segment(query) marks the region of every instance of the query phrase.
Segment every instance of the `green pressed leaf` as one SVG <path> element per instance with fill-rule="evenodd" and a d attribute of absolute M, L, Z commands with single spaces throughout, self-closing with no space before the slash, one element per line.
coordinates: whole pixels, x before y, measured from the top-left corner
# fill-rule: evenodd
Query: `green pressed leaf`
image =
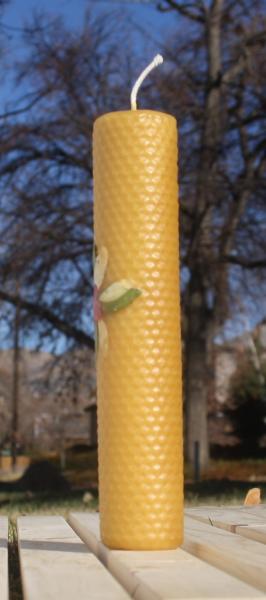
<path fill-rule="evenodd" d="M 116 300 L 122 296 L 125 292 L 135 287 L 132 281 L 126 279 L 122 279 L 111 284 L 101 292 L 100 297 L 99 297 L 102 302 L 110 302 Z"/>
<path fill-rule="evenodd" d="M 104 293 L 108 291 L 108 287 L 102 295 L 101 293 L 100 299 L 101 307 L 105 313 L 110 313 L 115 312 L 127 307 L 129 305 L 138 297 L 142 294 L 141 290 L 136 288 L 131 288 L 127 289 L 121 285 L 120 290 L 120 294 L 115 296 L 113 299 L 109 299 L 113 296 L 109 293 L 108 295 Z M 118 291 L 116 287 L 116 291 Z"/>

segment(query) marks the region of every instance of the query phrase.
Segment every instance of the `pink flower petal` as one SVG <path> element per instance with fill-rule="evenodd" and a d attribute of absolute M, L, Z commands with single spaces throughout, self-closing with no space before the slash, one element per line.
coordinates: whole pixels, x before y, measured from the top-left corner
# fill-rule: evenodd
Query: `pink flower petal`
<path fill-rule="evenodd" d="M 97 322 L 103 318 L 103 315 L 100 302 L 99 299 L 99 288 L 96 286 L 94 286 L 93 299 L 93 313 L 95 322 Z"/>

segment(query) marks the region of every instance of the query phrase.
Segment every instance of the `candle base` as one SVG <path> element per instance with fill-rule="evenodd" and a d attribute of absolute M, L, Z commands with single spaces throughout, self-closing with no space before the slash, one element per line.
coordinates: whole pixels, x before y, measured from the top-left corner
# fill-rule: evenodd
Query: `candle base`
<path fill-rule="evenodd" d="M 102 542 L 110 549 L 123 550 L 141 550 L 145 551 L 152 550 L 168 550 L 178 548 L 183 542 L 183 516 L 181 510 L 179 518 L 167 520 L 161 515 L 153 514 L 153 519 L 150 518 L 146 519 L 144 513 L 142 519 L 133 520 L 130 518 L 127 519 L 125 513 L 122 517 L 121 521 L 119 522 L 118 516 L 107 523 L 100 515 L 100 530 Z"/>
<path fill-rule="evenodd" d="M 183 532 L 179 532 L 181 534 L 170 540 L 166 539 L 153 539 L 147 540 L 135 539 L 137 540 L 132 539 L 128 540 L 119 538 L 115 538 L 102 535 L 101 538 L 102 543 L 110 549 L 117 550 L 140 551 L 152 551 L 171 550 L 176 549 L 182 545 L 183 541 Z"/>

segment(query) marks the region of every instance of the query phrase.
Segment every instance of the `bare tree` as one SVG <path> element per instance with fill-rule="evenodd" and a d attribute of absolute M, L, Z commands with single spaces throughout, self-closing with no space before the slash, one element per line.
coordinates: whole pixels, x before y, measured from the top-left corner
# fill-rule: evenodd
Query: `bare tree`
<path fill-rule="evenodd" d="M 171 10 L 187 20 L 186 36 L 182 36 L 169 47 L 168 57 L 172 64 L 171 70 L 162 82 L 163 103 L 177 115 L 181 130 L 182 252 L 186 278 L 183 301 L 184 309 L 186 417 L 186 440 L 188 460 L 192 461 L 195 441 L 200 443 L 201 467 L 207 466 L 209 453 L 207 429 L 207 395 L 213 367 L 210 350 L 215 337 L 232 311 L 235 281 L 243 269 L 258 273 L 259 269 L 266 267 L 266 247 L 262 218 L 265 213 L 265 103 L 266 18 L 260 2 L 233 2 L 222 0 L 184 2 L 166 0 L 159 5 L 160 11 Z"/>
<path fill-rule="evenodd" d="M 265 237 L 261 218 L 265 211 L 265 158 L 263 152 L 265 138 L 265 19 L 259 2 L 219 0 L 185 2 L 162 0 L 160 10 L 171 10 L 187 22 L 185 36 L 181 31 L 174 41 L 166 40 L 165 54 L 169 64 L 164 77 L 157 73 L 157 85 L 146 89 L 144 104 L 157 106 L 176 115 L 180 124 L 181 148 L 180 152 L 183 286 L 187 444 L 187 459 L 192 460 L 195 441 L 200 443 L 202 467 L 208 462 L 207 416 L 207 392 L 212 375 L 211 348 L 214 338 L 231 312 L 236 283 L 243 272 L 247 273 L 248 293 L 265 262 Z M 109 17 L 104 20 L 88 21 L 82 32 L 70 33 L 58 22 L 37 21 L 27 30 L 28 57 L 19 67 L 17 82 L 28 90 L 21 102 L 1 116 L 0 134 L 1 215 L 0 294 L 2 313 L 7 321 L 18 299 L 14 293 L 14 283 L 19 276 L 21 284 L 20 301 L 21 321 L 24 331 L 38 333 L 41 342 L 48 337 L 56 344 L 59 332 L 64 334 L 68 342 L 93 346 L 92 324 L 89 316 L 92 275 L 91 255 L 92 243 L 92 190 L 91 145 L 92 123 L 96 116 L 109 110 L 128 108 L 128 92 L 132 78 L 132 62 L 124 36 L 123 43 L 113 36 Z"/>
<path fill-rule="evenodd" d="M 18 66 L 17 85 L 26 88 L 28 92 L 2 115 L 0 123 L 1 224 L 0 297 L 6 321 L 10 320 L 10 307 L 20 303 L 22 329 L 27 333 L 31 331 L 41 340 L 48 338 L 57 344 L 59 331 L 70 342 L 94 347 L 93 328 L 90 312 L 90 301 L 92 286 L 92 175 L 91 156 L 92 124 L 97 115 L 125 104 L 123 93 L 130 71 L 130 59 L 118 57 L 119 47 L 114 42 L 110 33 L 112 20 L 111 16 L 94 21 L 87 20 L 82 32 L 70 33 L 59 20 L 50 23 L 45 18 L 35 20 L 25 35 L 29 56 Z M 21 284 L 19 299 L 14 292 L 14 283 L 19 276 Z M 118 61 L 122 67 L 125 81 L 121 87 L 117 67 Z"/>

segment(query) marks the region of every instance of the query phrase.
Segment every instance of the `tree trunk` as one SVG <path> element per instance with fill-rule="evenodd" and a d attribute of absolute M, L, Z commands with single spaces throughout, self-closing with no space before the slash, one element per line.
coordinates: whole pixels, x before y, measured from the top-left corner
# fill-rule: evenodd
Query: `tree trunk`
<path fill-rule="evenodd" d="M 17 453 L 18 431 L 18 416 L 19 394 L 19 368 L 20 356 L 19 339 L 20 317 L 20 307 L 18 303 L 15 310 L 14 335 L 13 362 L 13 378 L 12 401 L 12 413 L 11 448 L 12 464 L 12 468 L 15 469 L 17 460 Z"/>
<path fill-rule="evenodd" d="M 214 191 L 213 180 L 216 174 L 216 167 L 221 130 L 220 111 L 220 102 L 221 92 L 219 82 L 221 74 L 221 51 L 220 47 L 221 19 L 223 0 L 212 0 L 205 24 L 208 55 L 208 82 L 205 103 L 205 114 L 199 154 L 198 179 L 197 184 L 197 202 L 195 208 L 198 225 L 193 240 L 189 260 L 190 278 L 186 298 L 186 315 L 188 325 L 187 329 L 185 358 L 186 404 L 186 458 L 189 463 L 193 463 L 195 450 L 195 443 L 199 442 L 199 452 L 200 470 L 207 468 L 209 457 L 208 428 L 208 409 L 207 404 L 209 388 L 209 380 L 208 367 L 210 362 L 209 358 L 210 338 L 213 332 L 213 314 L 209 307 L 206 290 L 211 289 L 213 277 L 211 271 L 211 266 L 213 251 L 213 240 L 212 227 L 213 219 L 211 198 Z"/>
<path fill-rule="evenodd" d="M 210 317 L 207 312 L 205 306 L 204 290 L 200 280 L 200 273 L 194 273 L 190 281 L 187 300 L 188 304 L 187 311 L 188 325 L 186 335 L 185 366 L 186 426 L 186 458 L 189 463 L 193 465 L 195 453 L 195 445 L 197 441 L 199 445 L 199 459 L 200 471 L 207 468 L 209 457 L 209 450 L 207 424 L 207 407 L 208 385 L 209 384 L 207 359 L 208 353 L 208 321 Z"/>

